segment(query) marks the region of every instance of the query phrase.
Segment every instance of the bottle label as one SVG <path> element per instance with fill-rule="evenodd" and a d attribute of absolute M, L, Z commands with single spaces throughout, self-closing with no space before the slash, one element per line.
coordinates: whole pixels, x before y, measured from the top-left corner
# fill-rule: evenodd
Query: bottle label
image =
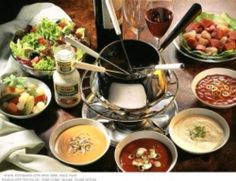
<path fill-rule="evenodd" d="M 77 84 L 73 86 L 66 86 L 68 87 L 63 86 L 55 85 L 56 90 L 58 95 L 61 96 L 73 96 L 77 94 L 78 92 L 78 84 Z"/>
<path fill-rule="evenodd" d="M 77 104 L 80 100 L 79 90 L 78 87 L 79 87 L 78 84 L 76 84 L 72 86 L 67 86 L 55 85 L 55 95 L 56 101 L 59 105 L 67 107 L 71 107 Z"/>
<path fill-rule="evenodd" d="M 57 61 L 58 71 L 62 73 L 68 73 L 73 71 L 72 65 L 72 61 Z"/>
<path fill-rule="evenodd" d="M 112 29 L 113 27 L 113 25 L 109 14 L 106 6 L 105 0 L 102 0 L 102 7 L 103 25 L 104 29 Z M 122 0 L 112 0 L 114 9 L 115 9 L 116 14 L 119 24 L 121 24 L 123 20 L 122 13 Z"/>

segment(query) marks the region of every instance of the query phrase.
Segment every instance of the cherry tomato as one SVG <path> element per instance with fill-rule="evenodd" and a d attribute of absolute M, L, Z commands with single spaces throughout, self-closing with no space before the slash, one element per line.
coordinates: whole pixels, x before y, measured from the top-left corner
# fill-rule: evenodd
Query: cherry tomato
<path fill-rule="evenodd" d="M 18 96 L 14 98 L 9 101 L 10 102 L 16 104 L 19 102 L 19 96 Z"/>
<path fill-rule="evenodd" d="M 44 94 L 40 95 L 35 97 L 35 104 L 39 102 L 43 102 L 47 101 L 47 96 Z"/>
<path fill-rule="evenodd" d="M 46 45 L 47 44 L 47 40 L 43 37 L 40 37 L 38 40 L 39 44 Z"/>
<path fill-rule="evenodd" d="M 59 26 L 63 29 L 67 24 L 64 22 L 59 22 L 58 26 Z"/>

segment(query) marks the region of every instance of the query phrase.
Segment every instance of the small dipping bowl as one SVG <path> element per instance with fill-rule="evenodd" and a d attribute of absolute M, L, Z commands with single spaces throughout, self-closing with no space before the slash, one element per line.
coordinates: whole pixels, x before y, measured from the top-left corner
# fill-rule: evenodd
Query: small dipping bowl
<path fill-rule="evenodd" d="M 154 131 L 148 131 L 140 131 L 132 133 L 126 137 L 116 146 L 115 151 L 115 161 L 119 169 L 123 172 L 167 172 L 171 171 L 174 167 L 177 161 L 178 154 L 175 146 L 171 140 L 164 135 Z M 152 157 L 149 161 L 153 165 L 138 166 L 134 166 L 133 163 L 136 164 L 135 161 L 136 159 L 145 158 L 141 156 L 144 148 L 145 148 L 148 155 L 147 157 Z M 141 169 L 147 166 L 149 168 L 144 170 Z"/>
<path fill-rule="evenodd" d="M 109 148 L 110 144 L 110 139 L 107 133 L 106 129 L 104 125 L 91 119 L 76 118 L 65 122 L 55 128 L 50 137 L 49 142 L 50 149 L 54 156 L 59 160 L 70 165 L 83 166 L 90 164 L 98 160 L 106 153 Z"/>
<path fill-rule="evenodd" d="M 221 116 L 215 112 L 207 109 L 199 108 L 192 108 L 181 111 L 177 115 L 173 117 L 169 125 L 169 133 L 171 138 L 174 142 L 179 147 L 187 152 L 194 154 L 204 154 L 212 152 L 217 150 L 223 147 L 226 143 L 229 138 L 230 132 L 229 127 L 225 119 Z"/>
<path fill-rule="evenodd" d="M 210 68 L 212 69 L 207 69 L 201 72 L 195 76 L 192 82 L 192 91 L 198 100 L 210 107 L 221 109 L 225 109 L 230 108 L 236 106 L 236 91 L 235 93 L 236 85 L 236 71 L 230 69 L 224 68 Z"/>

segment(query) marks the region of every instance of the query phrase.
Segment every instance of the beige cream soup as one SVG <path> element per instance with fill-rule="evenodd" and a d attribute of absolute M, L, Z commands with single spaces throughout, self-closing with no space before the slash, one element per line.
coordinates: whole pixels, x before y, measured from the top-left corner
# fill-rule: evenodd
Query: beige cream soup
<path fill-rule="evenodd" d="M 107 147 L 108 143 L 106 139 L 105 134 L 96 127 L 91 125 L 78 125 L 67 129 L 61 133 L 58 137 L 56 141 L 55 148 L 56 152 L 60 158 L 66 161 L 77 164 L 85 164 L 95 160 L 103 155 Z"/>
<path fill-rule="evenodd" d="M 211 118 L 207 116 L 199 115 L 194 115 L 183 118 L 183 119 L 178 121 L 174 126 L 173 131 L 174 136 L 175 134 L 176 143 L 182 147 L 182 148 L 187 150 L 191 152 L 200 152 L 198 153 L 211 151 L 213 150 L 221 144 L 224 137 L 224 133 L 222 128 L 221 127 L 216 121 Z"/>

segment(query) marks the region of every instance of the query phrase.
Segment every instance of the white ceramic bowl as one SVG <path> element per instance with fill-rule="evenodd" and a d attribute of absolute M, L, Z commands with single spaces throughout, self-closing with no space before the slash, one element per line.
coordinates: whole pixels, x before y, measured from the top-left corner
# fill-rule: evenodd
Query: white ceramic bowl
<path fill-rule="evenodd" d="M 115 161 L 119 169 L 120 170 L 124 172 L 125 172 L 120 163 L 120 155 L 124 147 L 128 144 L 135 140 L 137 140 L 145 138 L 149 138 L 154 139 L 161 142 L 162 143 L 168 148 L 171 154 L 172 158 L 171 164 L 167 172 L 171 171 L 174 167 L 177 161 L 177 159 L 178 155 L 177 150 L 174 144 L 169 138 L 162 134 L 154 131 L 150 131 L 144 130 L 146 131 L 140 131 L 132 133 L 126 137 L 116 146 L 114 155 L 115 157 Z"/>
<path fill-rule="evenodd" d="M 51 133 L 49 141 L 49 146 L 51 151 L 55 157 L 59 160 L 63 162 L 71 165 L 82 166 L 90 164 L 98 160 L 108 151 L 110 144 L 110 139 L 108 134 L 104 125 L 96 121 L 91 119 L 81 118 L 76 118 L 74 119 L 69 120 L 65 122 L 64 122 L 54 129 L 55 130 Z M 100 130 L 105 136 L 106 140 L 107 143 L 104 151 L 100 156 L 95 159 L 88 162 L 78 163 L 66 160 L 59 156 L 59 155 L 56 150 L 56 142 L 59 135 L 66 130 L 70 128 L 79 125 L 90 125 L 94 126 Z"/>
<path fill-rule="evenodd" d="M 236 102 L 231 104 L 220 105 L 212 104 L 203 100 L 197 95 L 196 91 L 196 87 L 199 81 L 206 77 L 206 76 L 210 75 L 214 75 L 216 74 L 229 76 L 236 79 L 236 71 L 230 69 L 222 68 L 213 68 L 211 69 L 207 69 L 201 72 L 195 76 L 192 82 L 192 91 L 197 99 L 203 103 L 211 107 L 215 108 L 219 108 L 224 109 L 232 107 L 236 105 Z"/>
<path fill-rule="evenodd" d="M 171 138 L 177 146 L 186 151 L 187 152 L 195 154 L 204 154 L 213 152 L 219 149 L 225 145 L 229 138 L 230 134 L 230 130 L 228 124 L 224 118 L 215 112 L 207 109 L 199 108 L 192 108 L 184 110 L 183 110 L 173 117 L 169 125 L 169 133 Z M 205 116 L 210 118 L 216 122 L 223 132 L 223 135 L 221 140 L 216 147 L 210 147 L 210 145 L 209 145 L 211 141 L 203 140 L 207 144 L 204 146 L 207 146 L 205 150 L 200 150 L 195 146 L 199 146 L 200 145 L 192 145 L 186 144 L 186 141 L 189 141 L 190 137 L 189 133 L 190 129 L 190 127 L 185 126 L 184 128 L 183 126 L 184 132 L 181 128 L 181 132 L 180 129 L 176 125 L 183 122 L 188 119 L 185 119 L 195 115 L 200 116 Z M 185 132 L 189 135 L 189 139 L 185 137 L 179 136 L 181 134 Z M 198 120 L 195 119 L 193 124 L 191 123 L 192 125 L 201 120 L 201 118 L 198 118 Z M 214 140 L 217 138 L 212 136 L 211 138 Z M 196 144 L 198 144 L 201 142 L 196 142 Z M 178 129 L 179 129 L 179 133 L 177 133 Z M 193 123 L 193 118 L 192 121 Z"/>
<path fill-rule="evenodd" d="M 25 119 L 34 117 L 38 115 L 44 111 L 48 106 L 50 104 L 51 98 L 52 97 L 51 92 L 48 86 L 43 82 L 37 79 L 28 77 L 22 77 L 22 78 L 27 86 L 27 84 L 33 84 L 37 87 L 35 88 L 41 88 L 44 92 L 47 97 L 47 102 L 45 108 L 39 112 L 26 115 L 16 115 L 10 114 L 6 112 L 1 109 L 0 108 L 0 112 L 9 117 L 17 119 Z"/>

